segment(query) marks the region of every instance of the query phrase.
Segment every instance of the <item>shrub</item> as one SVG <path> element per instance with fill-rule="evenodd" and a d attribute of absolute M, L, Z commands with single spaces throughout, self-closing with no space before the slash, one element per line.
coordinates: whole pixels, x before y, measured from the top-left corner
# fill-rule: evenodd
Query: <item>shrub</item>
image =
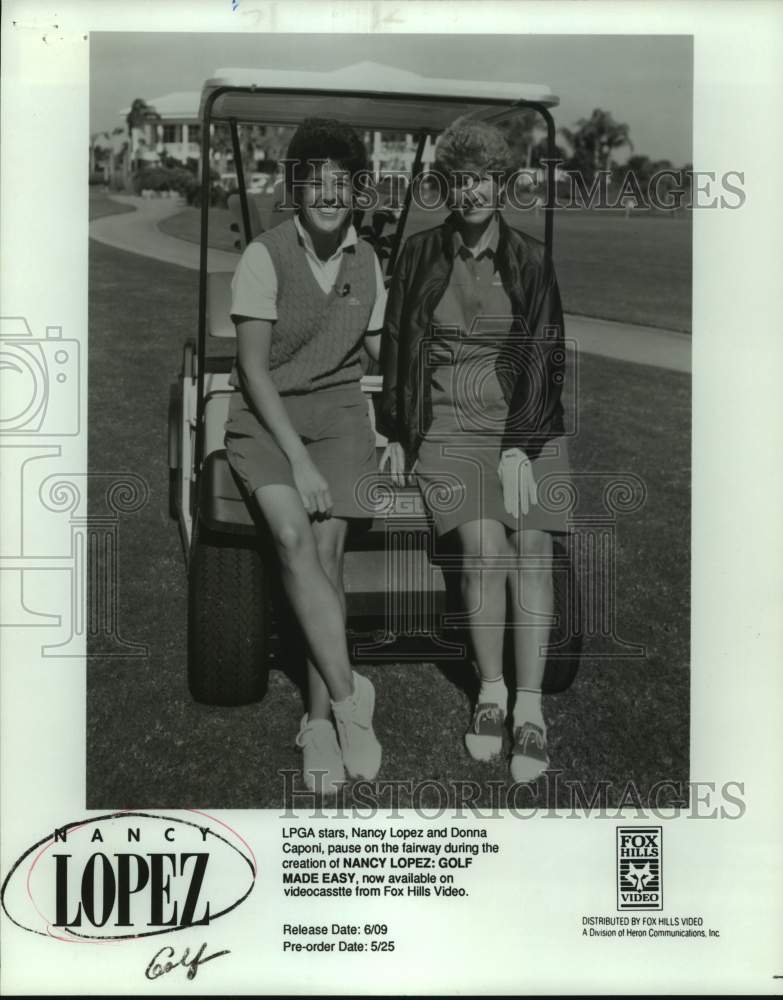
<path fill-rule="evenodd" d="M 134 189 L 138 195 L 145 189 L 156 191 L 176 191 L 190 201 L 198 187 L 198 182 L 192 173 L 184 166 L 169 167 L 165 166 L 156 166 L 143 169 L 134 175 Z"/>

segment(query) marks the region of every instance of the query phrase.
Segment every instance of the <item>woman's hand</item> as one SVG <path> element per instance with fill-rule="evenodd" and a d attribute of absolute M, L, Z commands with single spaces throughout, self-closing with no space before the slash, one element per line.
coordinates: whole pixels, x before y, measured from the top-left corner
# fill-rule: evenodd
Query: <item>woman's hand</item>
<path fill-rule="evenodd" d="M 406 485 L 405 468 L 405 453 L 402 445 L 398 442 L 390 442 L 385 448 L 380 460 L 379 467 L 379 472 L 384 472 L 388 462 L 393 485 L 402 487 Z"/>
<path fill-rule="evenodd" d="M 507 512 L 515 518 L 528 513 L 531 506 L 537 503 L 537 488 L 530 461 L 526 453 L 520 448 L 506 449 L 502 454 L 498 469 L 498 474 L 503 489 L 504 505 Z"/>
<path fill-rule="evenodd" d="M 306 452 L 291 462 L 293 478 L 305 509 L 309 515 L 322 514 L 330 517 L 333 504 L 328 484 L 308 454 Z"/>

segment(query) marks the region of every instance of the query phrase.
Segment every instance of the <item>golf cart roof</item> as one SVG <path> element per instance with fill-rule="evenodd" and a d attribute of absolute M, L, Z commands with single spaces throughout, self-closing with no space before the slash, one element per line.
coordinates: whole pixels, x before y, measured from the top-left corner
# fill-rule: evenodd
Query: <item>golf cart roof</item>
<path fill-rule="evenodd" d="M 546 85 L 433 78 L 371 62 L 362 62 L 332 71 L 221 69 L 203 85 L 199 117 L 204 115 L 206 100 L 219 88 L 233 88 L 215 99 L 211 115 L 211 121 L 233 118 L 240 122 L 295 125 L 309 116 L 335 118 L 359 128 L 413 132 L 421 131 L 439 132 L 460 115 L 496 120 L 511 112 L 514 107 L 531 103 L 552 107 L 560 102 Z"/>

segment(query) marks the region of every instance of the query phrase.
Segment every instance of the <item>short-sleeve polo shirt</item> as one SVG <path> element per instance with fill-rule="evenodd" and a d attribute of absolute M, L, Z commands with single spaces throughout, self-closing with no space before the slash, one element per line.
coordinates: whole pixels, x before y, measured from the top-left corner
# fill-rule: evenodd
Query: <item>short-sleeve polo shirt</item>
<path fill-rule="evenodd" d="M 231 313 L 232 319 L 243 317 L 274 321 L 278 318 L 277 307 L 277 277 L 269 251 L 262 242 L 254 241 L 246 247 L 232 279 L 232 298 Z M 312 274 L 324 292 L 328 293 L 333 287 L 340 269 L 342 256 L 346 249 L 356 244 L 358 237 L 353 224 L 349 227 L 342 241 L 328 260 L 324 261 L 316 254 L 310 237 L 296 215 L 293 220 L 299 240 Z M 375 254 L 376 295 L 367 331 L 378 331 L 382 328 L 386 301 L 386 293 L 383 276 L 378 259 Z"/>

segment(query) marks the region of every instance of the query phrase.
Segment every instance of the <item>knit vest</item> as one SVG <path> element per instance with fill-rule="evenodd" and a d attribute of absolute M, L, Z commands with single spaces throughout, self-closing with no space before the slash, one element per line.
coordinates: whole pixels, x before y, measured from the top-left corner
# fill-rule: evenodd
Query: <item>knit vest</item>
<path fill-rule="evenodd" d="M 369 245 L 361 239 L 352 247 L 344 248 L 335 285 L 328 294 L 321 289 L 310 268 L 293 221 L 289 219 L 255 239 L 267 248 L 275 270 L 277 282 L 277 320 L 273 323 L 268 367 L 273 381 L 281 395 L 303 393 L 353 382 L 361 377 L 362 340 L 367 328 L 377 293 L 374 254 Z M 236 362 L 230 378 L 231 385 L 239 385 Z"/>

